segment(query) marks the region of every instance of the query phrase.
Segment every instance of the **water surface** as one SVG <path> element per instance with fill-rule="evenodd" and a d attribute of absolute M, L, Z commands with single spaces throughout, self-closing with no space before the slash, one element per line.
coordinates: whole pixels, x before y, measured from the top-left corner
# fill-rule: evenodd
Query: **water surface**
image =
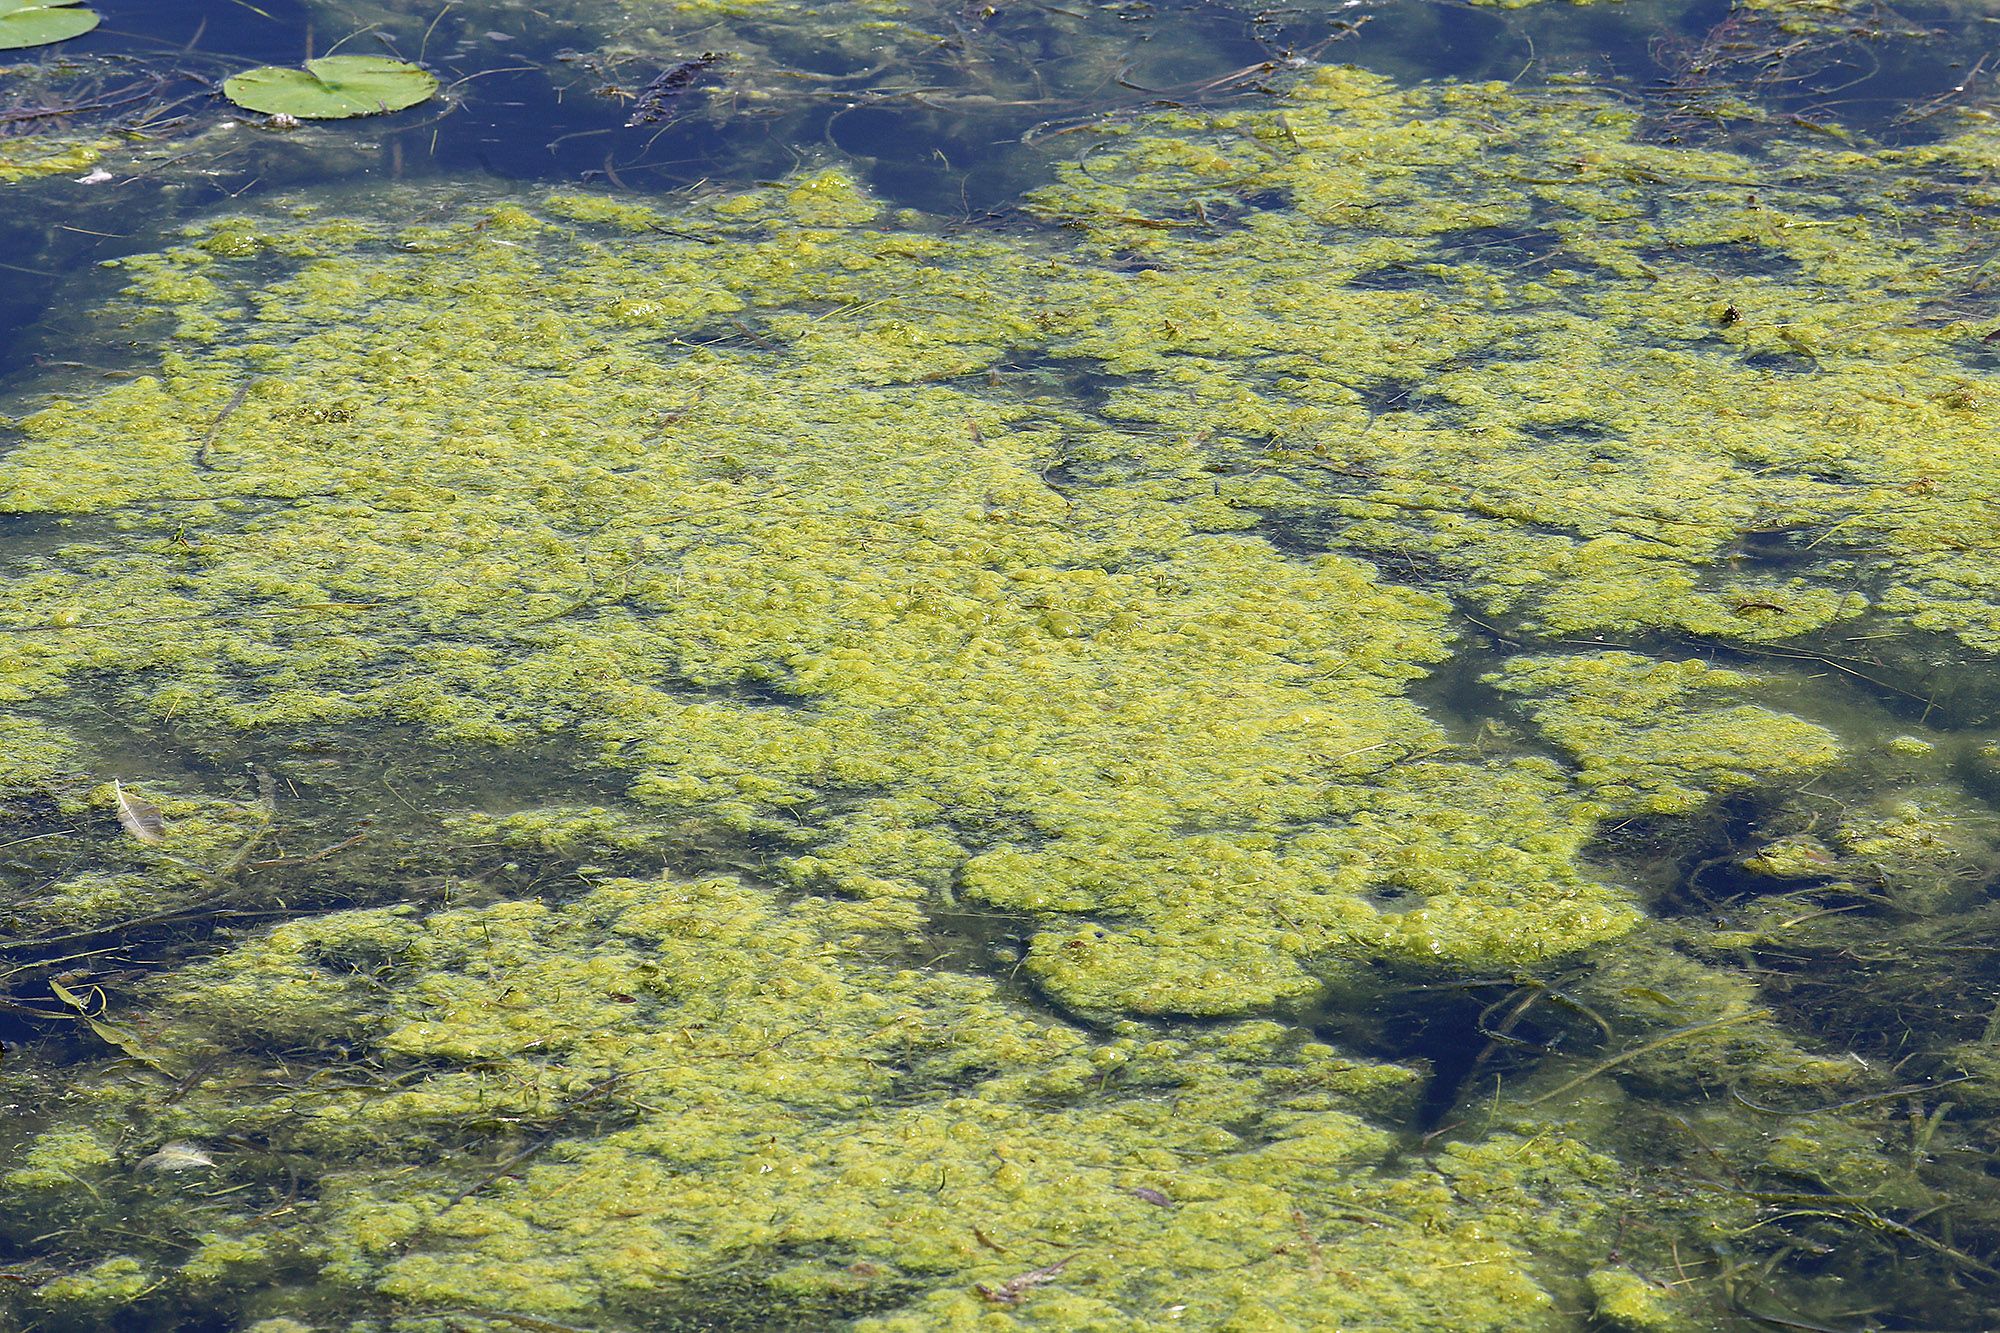
<path fill-rule="evenodd" d="M 1992 1057 L 2000 569 L 1990 536 L 2000 334 L 1991 15 L 1982 7 L 863 4 L 106 4 L 104 26 L 0 75 L 9 278 L 0 299 L 0 724 L 6 1322 L 24 1328 L 447 1330 L 745 1328 L 1975 1329 L 1990 1324 L 2000 1267 Z M 336 51 L 421 60 L 444 92 L 404 113 L 283 127 L 220 100 L 223 76 Z"/>

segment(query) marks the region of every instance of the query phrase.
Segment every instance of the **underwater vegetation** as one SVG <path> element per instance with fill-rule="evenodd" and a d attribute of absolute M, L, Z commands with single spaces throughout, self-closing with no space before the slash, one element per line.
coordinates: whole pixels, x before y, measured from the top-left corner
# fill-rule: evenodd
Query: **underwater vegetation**
<path fill-rule="evenodd" d="M 1282 6 L 1113 3 L 1077 6 L 952 0 L 563 0 L 530 8 L 509 0 L 466 0 L 437 15 L 375 0 L 314 0 L 323 22 L 396 36 L 463 56 L 525 38 L 559 40 L 552 80 L 577 95 L 632 104 L 660 74 L 702 60 L 704 76 L 674 99 L 671 118 L 722 122 L 739 118 L 819 131 L 799 110 L 814 103 L 834 110 L 824 136 L 845 153 L 896 159 L 905 148 L 942 152 L 949 167 L 979 169 L 977 145 L 1056 132 L 1103 116 L 1262 94 L 1276 77 L 1337 50 L 1343 58 L 1407 79 L 1515 78 L 1537 65 L 1562 77 L 1614 77 L 1628 94 L 1697 122 L 1804 116 L 1828 129 L 1851 121 L 1860 104 L 1881 100 L 1886 69 L 1914 76 L 1883 116 L 1910 123 L 1961 101 L 1987 65 L 1991 18 L 1988 0 L 1890 4 L 1877 0 L 1753 0 L 1706 6 L 1679 0 L 1473 0 L 1469 6 L 1360 0 Z M 1955 72 L 1934 79 L 1927 62 Z"/>
<path fill-rule="evenodd" d="M 147 129 L 160 132 L 176 110 L 177 94 L 186 95 L 172 74 L 134 69 L 111 61 L 66 60 L 0 67 L 0 184 L 12 185 L 46 176 L 72 175 L 92 169 L 109 150 L 142 137 Z"/>
<path fill-rule="evenodd" d="M 1 1307 L 18 1326 L 432 1331 L 580 1327 L 1655 1329 L 1971 1326 L 2000 1285 L 1991 950 L 2000 556 L 1987 536 L 2000 408 L 1994 209 L 2000 128 L 1975 107 L 1893 147 L 1781 122 L 1670 143 L 1647 110 L 1584 88 L 1433 84 L 1299 61 L 1255 104 L 1128 113 L 1077 131 L 1005 227 L 900 208 L 830 158 L 768 182 L 655 194 L 438 182 L 295 192 L 221 207 L 159 249 L 125 258 L 88 335 L 126 370 L 45 369 L 16 397 L 0 468 L 0 802 L 12 1139 L 0 1157 Z"/>

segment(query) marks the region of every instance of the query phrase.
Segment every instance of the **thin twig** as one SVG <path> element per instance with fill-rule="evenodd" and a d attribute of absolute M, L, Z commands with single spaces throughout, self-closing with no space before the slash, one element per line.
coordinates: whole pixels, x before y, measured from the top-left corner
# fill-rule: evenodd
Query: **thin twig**
<path fill-rule="evenodd" d="M 1627 1062 L 1688 1037 L 1769 1016 L 1771 1011 L 1767 1009 L 1754 1009 L 1743 1013 L 1678 1028 L 1594 1065 L 1584 1072 L 1553 1090 L 1530 1100 L 1527 1105 L 1537 1105 L 1561 1095 Z"/>
<path fill-rule="evenodd" d="M 247 378 L 235 391 L 228 403 L 214 419 L 196 451 L 194 462 L 197 468 L 203 470 L 214 470 L 208 460 L 208 453 L 222 426 L 246 398 L 247 394 L 256 381 Z"/>

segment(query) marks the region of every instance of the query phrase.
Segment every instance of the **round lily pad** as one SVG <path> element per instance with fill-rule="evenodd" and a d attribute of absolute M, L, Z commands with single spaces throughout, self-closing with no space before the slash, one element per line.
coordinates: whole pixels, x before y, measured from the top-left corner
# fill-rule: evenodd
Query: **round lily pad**
<path fill-rule="evenodd" d="M 81 35 L 95 28 L 101 20 L 95 11 L 78 7 L 75 0 L 0 0 L 0 49 L 14 49 L 55 43 Z"/>
<path fill-rule="evenodd" d="M 305 119 L 337 119 L 395 111 L 417 104 L 434 96 L 439 86 L 435 76 L 413 64 L 376 56 L 331 56 L 307 61 L 303 69 L 263 66 L 226 79 L 222 90 L 231 101 L 250 110 Z"/>

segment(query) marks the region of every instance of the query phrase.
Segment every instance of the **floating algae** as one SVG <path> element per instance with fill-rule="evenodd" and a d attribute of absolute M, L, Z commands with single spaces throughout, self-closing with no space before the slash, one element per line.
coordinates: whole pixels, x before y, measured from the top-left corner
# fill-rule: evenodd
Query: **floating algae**
<path fill-rule="evenodd" d="M 73 773 L 100 708 L 197 756 L 256 754 L 284 784 L 334 728 L 487 757 L 519 802 L 432 813 L 449 837 L 407 853 L 446 886 L 411 903 L 394 857 L 358 863 L 330 910 L 216 939 L 209 953 L 106 992 L 145 1053 L 0 1069 L 42 1120 L 0 1168 L 20 1281 L 0 1288 L 18 1321 L 87 1328 L 108 1309 L 169 1329 L 188 1308 L 354 1329 L 503 1328 L 521 1320 L 861 1327 L 1719 1327 L 1743 1313 L 1833 1317 L 1882 1246 L 1910 1276 L 1892 1298 L 1947 1320 L 1975 1308 L 2000 1238 L 1983 1215 L 1948 1233 L 1932 1207 L 1982 1130 L 1939 1109 L 1949 1051 L 1904 1068 L 1814 1036 L 1812 999 L 1764 991 L 1759 960 L 1797 943 L 1827 957 L 1991 877 L 1977 744 L 1916 731 L 1986 725 L 1976 696 L 1934 718 L 1925 698 L 1999 638 L 1992 556 L 1973 539 L 1997 408 L 1982 255 L 1989 125 L 1893 154 L 1775 141 L 1759 149 L 1663 147 L 1608 99 L 1485 85 L 1406 89 L 1352 70 L 1307 69 L 1272 107 L 1120 123 L 1031 201 L 1043 231 L 962 231 L 884 204 L 836 167 L 674 200 L 433 187 L 278 202 L 209 220 L 169 251 L 125 261 L 127 328 L 167 344 L 155 373 L 108 387 L 46 387 L 0 467 L 7 512 L 73 522 L 62 539 L 9 553 L 0 680 L 31 742 L 9 799 L 92 801 Z M 158 848 L 119 838 L 108 805 L 59 899 L 89 929 L 231 856 L 272 807 L 145 784 L 169 822 Z M 1826 874 L 1691 911 L 1624 866 L 1634 844 L 1752 799 L 1768 843 L 1816 837 Z M 1454 997 L 1459 1052 L 1404 1039 L 1374 1011 L 1404 993 Z M 535 757 L 553 745 L 623 789 L 603 805 L 536 790 Z M 472 846 L 564 867 L 538 894 L 483 881 Z M 1430 688 L 1448 672 L 1491 697 L 1475 720 Z M 188 1143 L 214 1163 L 198 1173 L 134 1169 Z M 61 926 L 23 875 L 12 910 Z M 967 917 L 1013 940 L 939 938 Z M 346 828 L 270 858 L 302 864 Z"/>

